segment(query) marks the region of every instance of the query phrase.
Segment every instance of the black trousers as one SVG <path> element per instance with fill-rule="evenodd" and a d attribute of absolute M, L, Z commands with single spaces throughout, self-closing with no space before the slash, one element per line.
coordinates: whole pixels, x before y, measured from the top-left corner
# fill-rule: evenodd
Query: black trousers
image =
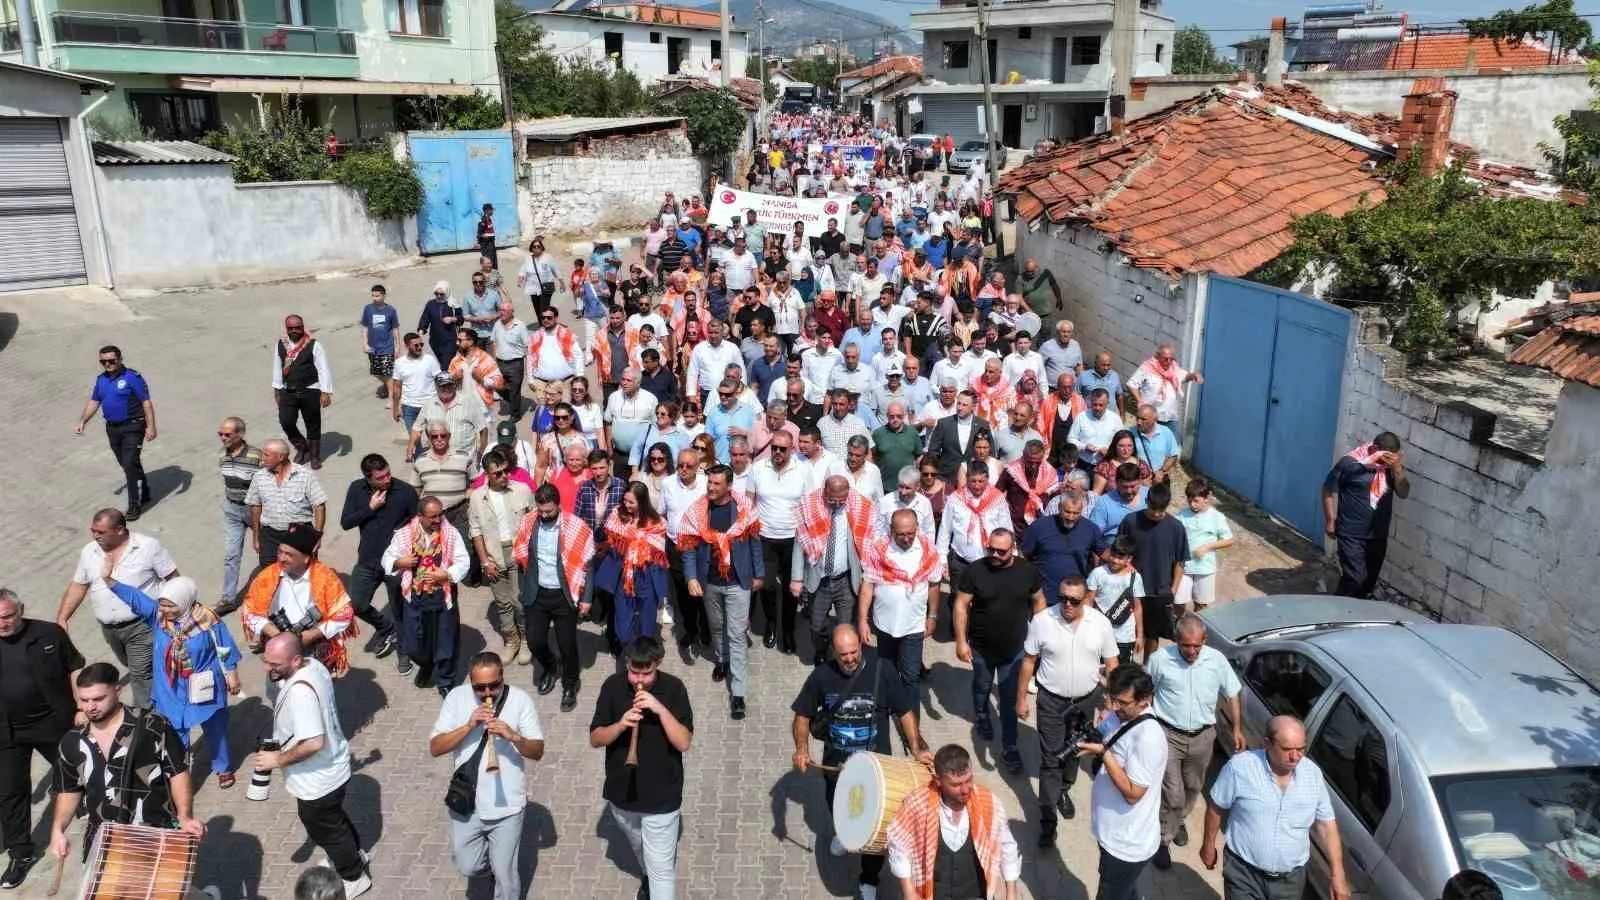
<path fill-rule="evenodd" d="M 1368 539 L 1339 536 L 1337 540 L 1337 551 L 1341 574 L 1335 593 L 1341 596 L 1360 598 L 1370 598 L 1376 588 L 1387 550 L 1387 538 Z"/>
<path fill-rule="evenodd" d="M 874 854 L 861 854 L 860 858 L 861 868 L 858 884 L 877 886 L 880 880 L 880 875 L 885 862 L 885 856 Z M 829 817 L 831 817 L 839 774 L 824 770 L 825 798 Z"/>
<path fill-rule="evenodd" d="M 348 583 L 348 594 L 357 617 L 373 627 L 376 636 L 382 636 L 393 632 L 396 627 L 392 617 L 402 604 L 399 579 L 385 576 L 378 561 L 357 561 L 351 571 Z M 386 608 L 380 610 L 372 604 L 377 589 L 381 584 L 386 589 L 387 601 Z"/>
<path fill-rule="evenodd" d="M 342 806 L 346 791 L 346 785 L 341 785 L 329 793 L 311 800 L 297 800 L 297 812 L 309 838 L 326 852 L 330 862 L 343 880 L 352 881 L 363 875 L 364 865 L 360 853 L 359 837 L 351 820 Z"/>
<path fill-rule="evenodd" d="M 710 628 L 703 598 L 692 597 L 688 592 L 686 576 L 681 552 L 674 543 L 669 543 L 668 548 L 670 590 L 676 599 L 679 612 L 679 621 L 682 637 L 688 641 L 708 642 L 710 638 Z"/>
<path fill-rule="evenodd" d="M 149 490 L 141 458 L 146 422 L 142 417 L 114 423 L 106 421 L 106 432 L 109 446 L 124 474 L 129 508 L 142 507 L 149 499 Z"/>
<path fill-rule="evenodd" d="M 561 679 L 564 690 L 576 690 L 579 681 L 580 667 L 577 643 L 577 611 L 567 600 L 562 590 L 537 587 L 533 604 L 524 608 L 526 640 L 531 653 L 545 672 L 557 669 L 557 660 L 550 650 L 550 631 L 554 630 L 556 648 L 560 656 Z"/>
<path fill-rule="evenodd" d="M 790 580 L 787 576 L 791 570 L 793 554 L 795 550 L 795 537 L 781 539 L 763 538 L 762 542 L 765 555 L 765 570 L 769 573 L 778 573 L 767 578 L 760 592 L 760 606 L 764 620 L 764 633 L 780 633 L 787 642 L 793 640 L 798 603 L 798 599 L 790 589 Z"/>
<path fill-rule="evenodd" d="M 483 237 L 479 239 L 479 247 L 481 255 L 490 259 L 492 268 L 498 270 L 498 251 L 493 237 Z"/>
<path fill-rule="evenodd" d="M 1070 698 L 1054 694 L 1040 685 L 1036 700 L 1037 714 L 1036 723 L 1040 744 L 1041 759 L 1038 802 L 1042 824 L 1053 827 L 1057 818 L 1057 804 L 1064 790 L 1069 790 L 1076 782 L 1080 769 L 1080 760 L 1074 753 L 1068 753 L 1067 738 L 1081 722 L 1092 719 L 1101 702 L 1102 691 L 1097 687 L 1084 697 Z"/>
<path fill-rule="evenodd" d="M 525 359 L 502 360 L 497 359 L 497 364 L 504 383 L 503 387 L 496 391 L 507 408 L 507 414 L 515 421 L 523 417 L 525 398 L 522 390 L 525 372 Z"/>
<path fill-rule="evenodd" d="M 1137 900 L 1141 895 L 1140 880 L 1149 861 L 1131 862 L 1119 859 L 1102 848 L 1099 851 L 1099 870 L 1100 880 L 1095 900 Z"/>
<path fill-rule="evenodd" d="M 553 298 L 555 290 L 555 284 L 545 285 L 539 293 L 530 293 L 529 296 L 535 312 L 535 320 L 545 309 L 553 308 Z"/>
<path fill-rule="evenodd" d="M 58 763 L 58 744 L 66 729 L 59 724 L 47 721 L 33 726 L 25 726 L 13 729 L 9 746 L 0 750 L 0 829 L 5 847 L 13 859 L 35 856 L 37 849 L 32 839 L 31 798 L 33 788 L 30 767 L 35 750 L 50 763 L 53 769 Z"/>
<path fill-rule="evenodd" d="M 278 420 L 283 433 L 293 446 L 299 448 L 308 441 L 321 442 L 321 391 L 314 387 L 282 390 L 278 402 Z M 306 431 L 301 432 L 299 425 L 302 418 Z"/>

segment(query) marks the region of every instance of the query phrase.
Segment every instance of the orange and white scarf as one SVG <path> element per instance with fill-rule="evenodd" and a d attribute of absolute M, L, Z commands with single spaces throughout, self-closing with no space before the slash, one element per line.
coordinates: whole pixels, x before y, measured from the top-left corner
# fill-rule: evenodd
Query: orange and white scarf
<path fill-rule="evenodd" d="M 1169 367 L 1164 369 L 1155 357 L 1143 361 L 1138 368 L 1138 372 L 1144 372 L 1157 379 L 1161 384 L 1157 397 L 1164 400 L 1167 395 L 1167 387 L 1170 387 L 1175 395 L 1181 395 L 1183 384 L 1183 370 L 1175 363 Z"/>
<path fill-rule="evenodd" d="M 1025 460 L 1020 457 L 1008 465 L 1005 471 L 1009 474 L 1012 480 L 1028 494 L 1024 506 L 1023 521 L 1030 524 L 1043 509 L 1045 495 L 1059 482 L 1059 478 L 1053 466 L 1041 460 L 1038 466 L 1038 472 L 1031 484 L 1025 473 Z"/>
<path fill-rule="evenodd" d="M 436 590 L 443 590 L 446 609 L 452 608 L 454 604 L 454 586 L 448 579 L 442 584 L 434 582 L 431 578 L 418 576 L 421 571 L 435 569 L 447 571 L 454 561 L 453 543 L 444 529 L 453 527 L 447 522 L 442 523 L 437 531 L 430 533 L 423 528 L 419 520 L 414 518 L 408 525 L 404 526 L 407 534 L 405 541 L 409 554 L 417 559 L 417 565 L 401 574 L 401 593 L 408 600 L 414 592 L 430 593 Z"/>
<path fill-rule="evenodd" d="M 953 503 L 965 506 L 970 512 L 965 535 L 971 542 L 981 546 L 986 544 L 989 534 L 985 522 L 988 511 L 998 504 L 1004 504 L 1004 494 L 992 485 L 988 485 L 981 497 L 974 499 L 970 490 L 964 488 L 949 495 L 946 503 L 948 516 L 948 506 Z"/>
<path fill-rule="evenodd" d="M 1388 487 L 1387 469 L 1371 461 L 1376 455 L 1383 452 L 1375 444 L 1367 443 L 1352 450 L 1346 455 L 1373 473 L 1373 477 L 1369 487 L 1369 503 L 1371 508 L 1376 509 Z"/>
<path fill-rule="evenodd" d="M 579 358 L 577 353 L 575 335 L 568 326 L 557 324 L 555 328 L 554 335 L 558 343 L 562 355 L 574 369 L 580 368 Z M 528 349 L 529 355 L 533 357 L 535 366 L 543 343 L 549 332 L 541 328 L 536 330 L 529 336 Z"/>
<path fill-rule="evenodd" d="M 813 564 L 821 563 L 831 536 L 833 515 L 825 498 L 825 487 L 803 496 L 796 520 L 797 537 L 807 560 Z M 872 502 L 857 490 L 850 489 L 843 507 L 858 560 L 865 560 L 867 540 L 875 514 Z"/>
<path fill-rule="evenodd" d="M 704 544 L 715 548 L 713 559 L 722 578 L 731 579 L 733 574 L 732 551 L 734 541 L 756 538 L 759 524 L 754 514 L 754 503 L 737 491 L 730 500 L 735 506 L 734 520 L 728 531 L 717 531 L 711 527 L 709 515 L 709 498 L 701 496 L 684 513 L 680 528 L 679 547 L 688 551 Z"/>
<path fill-rule="evenodd" d="M 584 522 L 573 514 L 559 513 L 558 559 L 574 603 L 582 597 L 588 574 L 588 562 L 596 555 L 593 533 Z M 538 510 L 529 510 L 520 524 L 513 544 L 513 556 L 517 565 L 525 571 L 530 564 L 530 543 L 539 521 Z"/>
<path fill-rule="evenodd" d="M 623 521 L 618 510 L 613 510 L 605 522 L 607 542 L 613 551 L 617 552 L 622 562 L 622 591 L 624 595 L 633 595 L 635 575 L 647 566 L 667 567 L 668 562 L 666 552 L 666 529 L 664 521 L 658 518 L 655 522 L 647 524 L 636 518 L 631 521 Z"/>
<path fill-rule="evenodd" d="M 625 329 L 623 337 L 626 358 L 619 367 L 613 368 L 614 363 L 610 338 L 611 333 L 609 327 L 600 332 L 593 342 L 593 354 L 598 375 L 602 383 L 608 384 L 620 382 L 622 370 L 638 350 L 638 334 L 631 330 Z"/>
<path fill-rule="evenodd" d="M 1002 377 L 994 384 L 986 383 L 985 374 L 981 373 L 973 378 L 970 387 L 976 395 L 976 415 L 995 427 L 998 422 L 997 416 L 1001 413 L 1007 413 L 1014 404 L 1016 395 L 1015 388 Z"/>
<path fill-rule="evenodd" d="M 496 408 L 495 390 L 503 386 L 504 379 L 493 357 L 479 347 L 474 347 L 471 356 L 465 357 L 459 353 L 450 361 L 449 372 L 462 384 L 471 383 L 475 385 L 486 407 L 490 409 Z"/>
<path fill-rule="evenodd" d="M 1070 423 L 1086 410 L 1086 405 L 1078 392 L 1074 390 L 1068 403 L 1069 419 L 1062 421 L 1059 416 L 1060 409 L 1062 402 L 1058 394 L 1053 391 L 1045 397 L 1041 404 L 1037 427 L 1043 438 L 1047 448 L 1052 446 L 1052 435 L 1057 424 L 1070 428 Z"/>
<path fill-rule="evenodd" d="M 891 824 L 888 835 L 890 841 L 908 849 L 910 879 L 920 900 L 931 900 L 934 896 L 934 867 L 941 839 L 940 806 L 942 801 L 937 786 L 930 783 L 926 788 L 913 791 L 902 803 Z M 991 899 L 1000 895 L 1004 884 L 1001 868 L 1003 837 L 1001 829 L 1008 826 L 998 815 L 993 793 L 988 789 L 974 784 L 966 805 L 969 833 L 986 886 L 986 897 Z"/>
<path fill-rule="evenodd" d="M 869 545 L 863 568 L 869 579 L 875 583 L 904 585 L 911 590 L 939 580 L 943 572 L 943 559 L 938 552 L 934 541 L 919 530 L 914 539 L 921 550 L 921 560 L 916 572 L 906 572 L 888 557 L 894 547 L 893 540 L 875 542 Z"/>

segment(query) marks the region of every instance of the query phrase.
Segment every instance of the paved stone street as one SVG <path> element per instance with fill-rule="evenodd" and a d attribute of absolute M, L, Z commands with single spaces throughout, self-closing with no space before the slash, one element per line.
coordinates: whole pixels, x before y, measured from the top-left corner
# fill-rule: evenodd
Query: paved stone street
<path fill-rule="evenodd" d="M 96 347 L 114 342 L 153 385 L 160 434 L 143 455 L 158 502 L 135 527 L 162 540 L 209 600 L 219 589 L 221 564 L 215 426 L 227 414 L 245 417 L 253 444 L 278 433 L 268 383 L 271 345 L 286 313 L 299 313 L 328 347 L 338 392 L 324 419 L 330 459 L 319 475 L 331 498 L 331 523 L 363 452 L 384 452 L 400 474 L 400 429 L 373 393 L 355 323 L 372 281 L 384 281 L 406 325 L 440 277 L 465 290 L 469 259 L 461 256 L 384 274 L 118 301 L 82 290 L 0 299 L 0 421 L 0 453 L 9 471 L 0 498 L 9 561 L 0 582 L 20 592 L 34 617 L 52 618 L 95 509 L 122 505 L 121 480 L 97 421 L 79 438 L 70 429 L 94 376 Z M 669 656 L 668 669 L 688 681 L 698 724 L 690 755 L 680 867 L 682 897 L 814 898 L 851 896 L 855 866 L 829 857 L 821 775 L 791 772 L 788 704 L 807 671 L 799 662 L 756 645 L 752 652 L 751 716 L 741 724 L 729 721 L 724 691 L 709 678 L 710 665 Z M 372 856 L 377 898 L 401 900 L 462 896 L 466 884 L 451 864 L 442 798 L 450 767 L 424 749 L 439 699 L 358 650 L 352 673 L 338 684 L 340 709 L 358 761 L 348 803 Z M 602 662 L 585 673 L 579 711 L 561 714 L 554 695 L 537 699 L 548 743 L 544 762 L 531 765 L 523 860 L 533 897 L 633 898 L 638 868 L 604 820 L 599 795 L 601 756 L 585 740 L 594 694 L 610 664 L 591 625 L 581 640 L 586 662 L 600 649 Z M 280 784 L 264 804 L 244 800 L 245 780 L 225 794 L 206 776 L 196 806 L 210 827 L 200 855 L 198 884 L 218 886 L 221 898 L 288 898 L 295 874 L 316 857 Z M 1000 792 L 1023 850 L 1026 894 L 1036 898 L 1084 898 L 1094 891 L 1096 848 L 1087 830 L 1087 777 L 1076 789 L 1080 815 L 1064 827 L 1056 853 L 1037 852 L 1032 778 L 1005 778 L 995 767 L 995 747 L 977 745 L 982 781 Z M 1314 549 L 1265 525 L 1224 562 L 1226 596 L 1310 588 L 1321 569 Z M 923 722 L 930 742 L 975 745 L 966 672 L 947 642 L 930 645 L 931 689 L 925 692 Z M 1221 878 L 1198 864 L 1199 812 L 1188 826 L 1196 841 L 1175 852 L 1176 866 L 1154 878 L 1149 900 L 1215 898 Z M 247 697 L 235 706 L 231 737 L 239 759 L 266 729 L 260 658 L 248 655 L 243 666 Z M 467 654 L 484 647 L 487 591 L 467 591 L 462 616 Z M 73 621 L 73 637 L 91 660 L 111 658 L 88 611 Z M 323 543 L 325 561 L 346 572 L 354 556 L 355 537 L 334 528 Z M 38 867 L 18 897 L 43 897 L 55 864 Z M 1038 771 L 1037 741 L 1027 725 L 1021 744 L 1029 773 Z M 531 689 L 530 669 L 513 666 L 507 674 Z M 74 861 L 65 875 L 69 886 L 80 877 Z"/>

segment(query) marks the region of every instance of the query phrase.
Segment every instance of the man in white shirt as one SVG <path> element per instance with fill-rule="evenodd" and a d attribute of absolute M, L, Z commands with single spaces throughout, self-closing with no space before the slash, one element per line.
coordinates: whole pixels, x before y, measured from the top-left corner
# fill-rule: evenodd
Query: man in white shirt
<path fill-rule="evenodd" d="M 973 467 L 968 473 L 965 487 L 949 494 L 940 524 L 937 541 L 940 553 L 945 556 L 949 571 L 949 583 L 954 586 L 967 566 L 982 560 L 987 554 L 987 537 L 993 531 L 1012 528 L 1010 513 L 1002 492 L 989 485 L 989 472 L 983 467 Z"/>
<path fill-rule="evenodd" d="M 404 335 L 405 354 L 396 358 L 392 367 L 389 395 L 393 420 L 402 423 L 407 435 L 411 433 L 422 408 L 436 397 L 434 378 L 442 372 L 437 359 L 432 353 L 427 353 L 425 340 L 415 332 Z"/>
<path fill-rule="evenodd" d="M 958 414 L 958 384 L 954 378 L 948 377 L 938 383 L 938 391 L 936 396 L 929 400 L 917 411 L 916 425 L 925 432 L 931 429 L 941 420 Z"/>
<path fill-rule="evenodd" d="M 473 657 L 469 664 L 468 683 L 456 686 L 444 699 L 430 735 L 428 750 L 435 757 L 451 754 L 452 771 L 477 757 L 475 804 L 470 816 L 450 811 L 452 858 L 461 874 L 470 878 L 489 872 L 494 878 L 496 900 L 514 900 L 521 897 L 522 886 L 518 863 L 526 801 L 524 760 L 541 760 L 545 743 L 534 700 L 524 690 L 506 683 L 503 662 L 497 654 L 486 651 Z M 487 755 L 478 749 L 492 739 L 498 763 L 490 769 Z"/>
<path fill-rule="evenodd" d="M 1067 739 L 1092 721 L 1101 704 L 1103 677 L 1118 666 L 1118 647 L 1110 622 L 1099 610 L 1085 603 L 1086 590 L 1083 576 L 1069 575 L 1055 586 L 1045 585 L 1046 597 L 1054 596 L 1059 601 L 1033 617 L 1029 624 L 1016 701 L 1019 719 L 1029 718 L 1028 684 L 1036 678 L 1039 708 L 1038 730 L 1042 747 L 1038 799 L 1041 827 L 1039 848 L 1053 846 L 1056 836 L 1058 811 L 1063 818 L 1075 817 L 1075 807 L 1068 793 L 1075 782 L 1079 771 L 1076 748 L 1067 746 Z"/>
<path fill-rule="evenodd" d="M 722 381 L 728 365 L 736 365 L 743 369 L 744 357 L 736 345 L 726 340 L 726 326 L 721 320 L 713 319 L 707 325 L 707 338 L 695 347 L 691 354 L 687 375 L 686 396 L 700 399 L 702 408 L 706 408 L 706 395 Z"/>
<path fill-rule="evenodd" d="M 497 390 L 506 408 L 506 414 L 516 421 L 522 417 L 524 399 L 522 391 L 528 347 L 528 334 L 525 324 L 516 318 L 513 304 L 509 301 L 502 301 L 498 306 L 498 316 L 490 333 L 493 354 L 502 378 L 502 386 Z"/>
<path fill-rule="evenodd" d="M 887 837 L 886 860 L 891 873 L 900 880 L 901 897 L 971 898 L 984 897 L 1018 900 L 1021 858 L 1002 803 L 995 793 L 975 782 L 970 752 L 957 744 L 942 746 L 934 755 L 933 790 L 914 790 L 906 797 L 890 826 Z M 957 882 L 946 896 L 935 892 L 935 872 L 941 872 L 940 880 Z M 938 835 L 930 834 L 933 821 L 937 821 Z M 934 846 L 934 855 L 928 856 L 925 847 Z"/>
<path fill-rule="evenodd" d="M 351 749 L 341 726 L 330 673 L 322 663 L 307 654 L 297 633 L 287 630 L 267 640 L 262 659 L 275 692 L 272 732 L 279 749 L 256 751 L 250 764 L 257 770 L 283 769 L 286 792 L 295 798 L 300 819 L 311 842 L 320 847 L 344 883 L 346 898 L 354 898 L 371 890 L 372 883 L 356 829 L 343 805 L 352 771 Z"/>
<path fill-rule="evenodd" d="M 936 540 L 936 528 L 930 500 L 918 490 L 919 476 L 916 465 L 907 465 L 897 475 L 897 489 L 886 493 L 876 504 L 877 517 L 874 526 L 874 534 L 880 538 L 889 535 L 892 516 L 902 510 L 911 511 L 916 517 L 919 531 L 931 540 Z"/>
<path fill-rule="evenodd" d="M 720 269 L 724 274 L 726 288 L 730 293 L 743 291 L 755 283 L 755 275 L 758 265 L 755 255 L 748 250 L 745 236 L 742 233 L 734 238 L 732 249 L 723 255 L 719 263 Z"/>
<path fill-rule="evenodd" d="M 540 311 L 540 328 L 528 336 L 528 381 L 537 397 L 547 397 L 550 387 L 556 388 L 564 400 L 568 395 L 570 378 L 582 372 L 581 351 L 576 336 L 567 326 L 558 323 L 558 312 L 551 306 Z"/>
<path fill-rule="evenodd" d="M 110 591 L 101 577 L 106 559 L 113 560 L 112 581 L 136 587 L 148 596 L 157 597 L 165 580 L 179 576 L 175 562 L 161 543 L 153 537 L 128 531 L 125 513 L 112 507 L 99 510 L 90 522 L 91 541 L 81 549 L 75 571 L 59 603 L 55 623 L 66 631 L 72 616 L 87 596 L 102 634 L 117 659 L 128 670 L 134 706 L 149 709 L 151 700 L 153 651 L 153 633 L 144 620 Z"/>
<path fill-rule="evenodd" d="M 872 360 L 871 365 L 876 377 L 876 384 L 880 386 L 886 382 L 888 374 L 891 370 L 903 373 L 906 356 L 898 346 L 895 329 L 884 325 L 880 334 L 882 347 Z"/>
<path fill-rule="evenodd" d="M 1169 752 L 1164 730 L 1149 712 L 1155 689 L 1149 674 L 1135 664 L 1112 669 L 1105 690 L 1112 715 L 1099 727 L 1107 736 L 1103 741 L 1079 744 L 1081 750 L 1100 764 L 1091 789 L 1091 830 L 1100 848 L 1098 900 L 1136 900 L 1140 895 L 1138 883 L 1143 871 L 1160 846 L 1160 788 Z"/>
<path fill-rule="evenodd" d="M 684 449 L 677 456 L 676 473 L 663 481 L 661 489 L 662 507 L 660 511 L 666 526 L 669 567 L 674 595 L 679 598 L 680 614 L 683 630 L 678 642 L 680 648 L 687 649 L 692 642 L 699 640 L 709 641 L 709 624 L 706 620 L 703 605 L 699 605 L 689 598 L 679 541 L 684 513 L 701 497 L 706 495 L 706 479 L 699 469 L 700 453 L 692 449 Z"/>
<path fill-rule="evenodd" d="M 800 436 L 797 446 L 800 456 L 797 462 L 807 468 L 807 493 L 819 489 L 828 477 L 834 475 L 846 475 L 845 465 L 842 458 L 829 452 L 823 445 L 820 431 L 817 426 L 800 427 Z"/>
<path fill-rule="evenodd" d="M 846 469 L 845 476 L 850 482 L 851 488 L 874 503 L 882 497 L 883 491 L 881 474 L 877 466 L 870 462 L 870 442 L 867 436 L 857 434 L 850 437 L 846 444 L 845 461 Z"/>
<path fill-rule="evenodd" d="M 1034 371 L 1039 384 L 1045 384 L 1043 359 L 1040 354 L 1033 350 L 1031 335 L 1019 334 L 1014 340 L 1012 353 L 1005 357 L 1003 365 L 1003 374 L 1007 382 L 1014 385 L 1019 383 L 1024 371 Z"/>
<path fill-rule="evenodd" d="M 1189 382 L 1202 383 L 1203 379 L 1199 372 L 1187 370 L 1177 363 L 1172 345 L 1163 343 L 1159 346 L 1153 357 L 1141 363 L 1134 375 L 1127 380 L 1126 385 L 1139 399 L 1140 403 L 1155 406 L 1158 421 L 1176 431 L 1180 430 L 1179 421 L 1182 417 L 1185 385 Z"/>
<path fill-rule="evenodd" d="M 1091 466 L 1096 465 L 1104 458 L 1104 454 L 1109 448 L 1112 438 L 1125 427 L 1119 414 L 1109 409 L 1110 397 L 1105 389 L 1095 389 L 1089 397 L 1089 409 L 1075 418 L 1069 433 L 1068 441 L 1079 448 L 1079 458 Z"/>
<path fill-rule="evenodd" d="M 630 463 L 636 443 L 654 422 L 658 399 L 640 387 L 639 370 L 632 365 L 623 370 L 620 388 L 607 399 L 603 414 L 607 444 L 612 448 L 614 472 L 631 473 L 632 469 Z"/>
<path fill-rule="evenodd" d="M 965 349 L 958 340 L 951 338 L 946 345 L 947 356 L 934 364 L 930 374 L 935 384 L 942 384 L 947 379 L 952 379 L 959 385 L 964 386 L 969 385 L 982 371 L 983 362 L 975 362 L 966 354 Z"/>
<path fill-rule="evenodd" d="M 792 568 L 795 538 L 796 514 L 802 499 L 808 491 L 809 473 L 807 466 L 794 457 L 796 438 L 786 430 L 773 432 L 767 455 L 753 464 L 751 477 L 767 572 L 788 573 Z M 799 600 L 791 589 L 787 577 L 765 579 L 759 597 L 764 620 L 763 643 L 768 648 L 778 645 L 783 653 L 795 653 L 795 619 Z"/>
<path fill-rule="evenodd" d="M 825 329 L 818 328 L 816 347 L 810 352 L 802 355 L 801 376 L 806 386 L 806 401 L 810 403 L 821 403 L 830 385 L 831 376 L 836 367 L 840 366 L 844 356 L 835 348 L 831 333 Z"/>
<path fill-rule="evenodd" d="M 903 684 L 915 691 L 920 689 L 923 643 L 933 635 L 944 564 L 932 540 L 920 529 L 915 512 L 905 508 L 891 514 L 888 543 L 870 543 L 865 561 L 856 624 L 864 646 L 876 642 L 879 658 L 892 662 Z"/>
<path fill-rule="evenodd" d="M 829 375 L 826 384 L 829 391 L 850 391 L 859 395 L 867 393 L 874 385 L 875 374 L 872 368 L 861 363 L 861 348 L 855 345 L 846 345 L 842 353 L 842 360 Z"/>

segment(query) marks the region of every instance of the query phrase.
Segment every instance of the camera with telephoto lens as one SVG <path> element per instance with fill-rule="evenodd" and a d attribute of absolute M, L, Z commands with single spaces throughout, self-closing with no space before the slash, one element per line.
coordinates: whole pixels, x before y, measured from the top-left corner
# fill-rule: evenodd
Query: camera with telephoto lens
<path fill-rule="evenodd" d="M 265 801 L 271 796 L 272 776 L 271 770 L 265 770 L 257 768 L 252 770 L 249 784 L 246 791 L 246 799 L 253 801 Z M 258 751 L 267 752 L 275 752 L 280 750 L 280 745 L 275 739 L 263 738 L 258 742 Z"/>
<path fill-rule="evenodd" d="M 1074 712 L 1067 715 L 1064 723 L 1065 731 L 1065 741 L 1058 759 L 1062 765 L 1074 765 L 1080 753 L 1078 745 L 1082 743 L 1100 743 L 1105 739 L 1096 726 L 1093 716 L 1079 712 Z"/>

